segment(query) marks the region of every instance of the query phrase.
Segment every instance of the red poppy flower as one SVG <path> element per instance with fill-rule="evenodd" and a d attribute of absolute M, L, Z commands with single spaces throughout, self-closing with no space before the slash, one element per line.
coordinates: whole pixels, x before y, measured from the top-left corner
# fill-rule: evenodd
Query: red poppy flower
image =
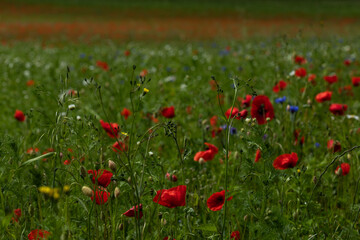
<path fill-rule="evenodd" d="M 199 161 L 201 157 L 202 158 L 206 161 L 205 162 L 212 160 L 218 152 L 218 148 L 216 146 L 209 143 L 205 143 L 209 148 L 208 150 L 197 152 L 194 157 L 194 161 Z"/>
<path fill-rule="evenodd" d="M 338 81 L 338 78 L 335 74 L 333 75 L 324 76 L 324 80 L 328 82 L 330 84 L 332 84 Z"/>
<path fill-rule="evenodd" d="M 327 146 L 328 150 L 329 150 L 333 153 L 341 151 L 341 146 L 340 142 L 336 141 L 336 142 L 332 139 L 331 139 L 327 142 Z"/>
<path fill-rule="evenodd" d="M 17 218 L 20 218 L 22 214 L 22 212 L 20 208 L 16 209 L 12 212 L 14 212 L 14 216 Z"/>
<path fill-rule="evenodd" d="M 28 80 L 26 84 L 28 86 L 33 86 L 35 83 L 35 81 L 33 80 Z"/>
<path fill-rule="evenodd" d="M 256 118 L 259 125 L 265 124 L 266 122 L 266 118 L 270 118 L 271 121 L 274 117 L 274 110 L 272 105 L 268 97 L 263 95 L 258 95 L 260 96 L 256 96 L 253 100 L 251 110 L 251 114 L 252 118 Z"/>
<path fill-rule="evenodd" d="M 134 206 L 128 210 L 124 213 L 122 214 L 128 217 L 135 217 L 135 216 L 140 218 L 141 219 L 143 215 L 142 208 L 142 204 L 138 204 L 140 205 L 136 206 L 136 210 L 135 211 L 135 206 Z"/>
<path fill-rule="evenodd" d="M 348 86 L 340 87 L 338 90 L 339 94 L 342 94 L 343 93 L 347 95 L 348 96 L 352 96 L 354 95 L 352 91 L 352 86 L 350 85 L 346 85 Z"/>
<path fill-rule="evenodd" d="M 317 84 L 316 83 L 315 78 L 316 80 L 316 75 L 314 74 L 309 74 L 308 78 L 308 82 L 312 84 L 313 85 Z"/>
<path fill-rule="evenodd" d="M 167 236 L 162 239 L 164 240 L 169 240 L 169 237 Z M 172 239 L 175 240 L 177 239 Z"/>
<path fill-rule="evenodd" d="M 299 136 L 301 131 L 300 129 L 296 129 L 295 131 L 294 129 L 294 134 L 295 140 L 294 145 L 297 145 Z M 304 143 L 304 136 L 302 136 L 300 141 L 300 145 L 303 145 Z"/>
<path fill-rule="evenodd" d="M 126 121 L 131 114 L 132 114 L 130 110 L 126 108 L 123 108 L 122 112 L 121 113 L 122 117 L 123 115 Z"/>
<path fill-rule="evenodd" d="M 126 144 L 123 142 L 119 140 L 115 142 L 112 146 L 113 151 L 116 152 L 120 153 L 122 152 L 126 152 L 128 148 Z"/>
<path fill-rule="evenodd" d="M 224 98 L 225 98 L 223 94 L 219 94 L 216 96 L 217 100 L 217 104 L 219 101 L 220 105 L 222 105 L 224 104 Z"/>
<path fill-rule="evenodd" d="M 355 87 L 360 85 L 360 77 L 354 77 L 356 76 L 352 77 L 352 83 L 354 87 L 355 85 Z"/>
<path fill-rule="evenodd" d="M 213 194 L 208 198 L 207 203 L 208 208 L 212 211 L 217 211 L 221 210 L 225 202 L 225 190 L 224 190 L 220 192 L 217 192 Z M 228 198 L 227 201 L 229 201 L 233 198 L 232 196 Z"/>
<path fill-rule="evenodd" d="M 109 197 L 110 197 L 110 193 L 106 191 L 107 190 L 99 187 L 99 190 L 96 190 L 95 194 L 96 198 L 95 200 L 97 205 L 101 205 L 106 203 L 107 202 Z M 91 199 L 93 202 L 94 198 L 94 194 L 93 192 Z"/>
<path fill-rule="evenodd" d="M 239 113 L 239 109 L 235 107 L 232 108 L 231 118 L 233 118 Z M 226 118 L 229 118 L 230 116 L 231 108 L 229 108 L 225 113 Z"/>
<path fill-rule="evenodd" d="M 39 148 L 31 148 L 27 149 L 26 153 L 31 155 L 34 154 L 38 153 L 39 152 Z"/>
<path fill-rule="evenodd" d="M 344 115 L 344 114 L 347 109 L 347 105 L 345 104 L 339 104 L 335 103 L 330 105 L 329 110 L 335 115 Z"/>
<path fill-rule="evenodd" d="M 294 62 L 298 64 L 302 64 L 306 63 L 306 59 L 303 57 L 299 55 L 295 55 L 294 58 Z"/>
<path fill-rule="evenodd" d="M 149 72 L 145 69 L 144 69 L 140 72 L 139 76 L 140 74 L 140 77 L 145 77 L 148 73 Z"/>
<path fill-rule="evenodd" d="M 242 106 L 245 107 L 249 107 L 251 103 L 252 97 L 251 95 L 246 95 L 245 99 L 242 100 Z"/>
<path fill-rule="evenodd" d="M 300 78 L 305 77 L 307 73 L 305 68 L 299 68 L 295 70 L 295 76 L 300 77 Z"/>
<path fill-rule="evenodd" d="M 284 90 L 286 88 L 287 84 L 285 81 L 281 80 L 273 87 L 273 92 L 278 93 L 280 91 Z"/>
<path fill-rule="evenodd" d="M 71 161 L 70 160 L 66 160 L 62 163 L 65 165 L 70 165 Z"/>
<path fill-rule="evenodd" d="M 274 168 L 280 170 L 284 170 L 286 169 L 295 167 L 297 163 L 298 159 L 298 157 L 296 153 L 293 153 L 289 154 L 283 154 L 279 156 L 274 160 L 273 165 Z"/>
<path fill-rule="evenodd" d="M 335 171 L 335 174 L 338 175 L 342 174 L 344 176 L 348 174 L 350 170 L 350 165 L 347 163 L 342 163 L 339 167 L 338 165 Z M 341 172 L 340 170 L 341 168 Z"/>
<path fill-rule="evenodd" d="M 28 240 L 34 240 L 47 239 L 51 234 L 50 232 L 40 229 L 34 229 L 36 230 L 32 230 L 28 235 Z"/>
<path fill-rule="evenodd" d="M 349 59 L 345 59 L 347 60 L 343 60 L 345 61 L 343 62 L 345 66 L 349 66 L 351 64 L 351 60 Z"/>
<path fill-rule="evenodd" d="M 216 89 L 217 91 L 217 85 L 215 80 L 210 80 L 209 83 L 211 87 L 211 90 L 215 91 Z"/>
<path fill-rule="evenodd" d="M 315 100 L 320 103 L 324 102 L 325 101 L 330 101 L 332 96 L 332 92 L 330 91 L 324 91 L 326 92 L 322 92 L 316 95 Z"/>
<path fill-rule="evenodd" d="M 109 123 L 105 122 L 102 120 L 100 120 L 100 123 L 103 129 L 105 130 L 109 137 L 113 138 L 118 137 L 118 133 L 120 130 L 119 125 L 116 123 Z"/>
<path fill-rule="evenodd" d="M 217 123 L 217 121 L 218 117 L 216 115 L 210 118 L 210 124 L 212 127 L 216 127 Z"/>
<path fill-rule="evenodd" d="M 103 169 L 96 170 L 88 170 L 88 175 L 89 173 L 92 177 L 92 181 L 95 185 L 95 181 L 97 180 L 98 184 L 99 185 L 106 188 L 110 183 L 113 175 L 114 174 L 109 171 L 104 169 Z"/>
<path fill-rule="evenodd" d="M 131 54 L 130 50 L 125 50 L 124 53 L 125 56 L 127 57 Z"/>
<path fill-rule="evenodd" d="M 259 149 L 257 149 L 255 157 L 255 162 L 258 162 L 261 158 L 261 150 Z"/>
<path fill-rule="evenodd" d="M 233 231 L 231 234 L 231 235 L 230 239 L 239 240 L 240 240 L 240 232 L 238 231 Z"/>
<path fill-rule="evenodd" d="M 108 71 L 109 69 L 109 67 L 107 63 L 102 61 L 98 61 L 97 60 L 96 65 L 101 68 L 105 71 Z"/>
<path fill-rule="evenodd" d="M 166 107 L 161 110 L 161 114 L 166 118 L 173 118 L 175 117 L 174 106 L 170 106 L 172 107 Z"/>
<path fill-rule="evenodd" d="M 237 119 L 245 119 L 246 118 L 248 113 L 247 109 L 245 109 L 241 111 L 238 113 L 238 115 Z"/>
<path fill-rule="evenodd" d="M 164 189 L 158 190 L 156 195 L 153 200 L 153 202 L 157 203 L 163 206 L 170 208 L 174 208 L 180 206 L 185 206 L 186 202 L 185 203 L 186 193 L 186 185 L 179 185 L 179 186 L 168 189 Z"/>
<path fill-rule="evenodd" d="M 192 107 L 191 106 L 187 106 L 186 109 L 187 114 L 189 114 L 189 116 L 192 112 Z"/>
<path fill-rule="evenodd" d="M 25 117 L 26 118 L 24 114 L 21 110 L 16 110 L 14 116 L 15 119 L 21 122 L 25 121 Z"/>

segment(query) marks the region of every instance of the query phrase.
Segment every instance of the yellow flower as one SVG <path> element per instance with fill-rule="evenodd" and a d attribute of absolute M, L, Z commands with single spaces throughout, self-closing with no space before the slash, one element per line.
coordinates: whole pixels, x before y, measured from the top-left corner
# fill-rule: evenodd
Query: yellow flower
<path fill-rule="evenodd" d="M 42 186 L 38 188 L 39 192 L 46 194 L 48 194 L 49 195 L 52 191 L 53 190 L 49 187 L 45 186 Z"/>
<path fill-rule="evenodd" d="M 149 89 L 145 88 L 144 87 L 144 92 L 147 93 L 149 92 Z"/>
<path fill-rule="evenodd" d="M 65 193 L 69 191 L 70 190 L 70 186 L 69 185 L 65 185 L 63 188 L 63 192 L 65 192 Z"/>
<path fill-rule="evenodd" d="M 129 135 L 125 132 L 122 132 L 120 133 L 126 136 L 127 136 Z"/>
<path fill-rule="evenodd" d="M 302 171 L 299 169 L 297 169 L 297 172 L 300 173 Z"/>

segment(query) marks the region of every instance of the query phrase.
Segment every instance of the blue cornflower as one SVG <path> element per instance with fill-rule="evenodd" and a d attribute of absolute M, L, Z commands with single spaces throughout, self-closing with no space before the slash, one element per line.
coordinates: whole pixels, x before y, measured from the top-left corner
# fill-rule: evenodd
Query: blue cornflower
<path fill-rule="evenodd" d="M 320 143 L 316 142 L 315 145 L 316 148 L 320 147 Z"/>
<path fill-rule="evenodd" d="M 230 133 L 231 135 L 235 135 L 237 133 L 237 129 L 234 127 L 233 126 L 230 130 Z"/>
<path fill-rule="evenodd" d="M 281 104 L 285 102 L 286 100 L 286 96 L 285 96 L 275 99 L 276 104 L 277 103 L 281 103 Z"/>
<path fill-rule="evenodd" d="M 297 106 L 290 106 L 288 107 L 288 111 L 290 111 L 292 113 L 296 113 L 299 109 L 299 107 Z"/>
<path fill-rule="evenodd" d="M 80 56 L 80 58 L 85 58 L 86 56 L 86 54 L 85 53 L 81 53 Z"/>

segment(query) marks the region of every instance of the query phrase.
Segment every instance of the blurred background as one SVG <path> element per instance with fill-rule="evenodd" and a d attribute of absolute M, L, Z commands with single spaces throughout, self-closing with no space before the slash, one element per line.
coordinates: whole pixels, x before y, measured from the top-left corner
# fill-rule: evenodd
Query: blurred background
<path fill-rule="evenodd" d="M 120 42 L 139 41 L 231 40 L 280 36 L 284 35 L 292 37 L 298 35 L 309 37 L 347 36 L 357 34 L 359 30 L 360 8 L 360 1 L 340 0 L 309 0 L 295 1 L 275 0 L 269 1 L 251 0 L 229 0 L 225 1 L 213 0 L 183 0 L 179 1 L 161 0 L 108 0 L 104 1 L 94 0 L 1 0 L 0 5 L 0 35 L 2 44 L 13 41 L 29 41 L 38 40 L 48 42 L 57 42 L 68 41 L 84 43 L 91 43 L 109 39 Z"/>

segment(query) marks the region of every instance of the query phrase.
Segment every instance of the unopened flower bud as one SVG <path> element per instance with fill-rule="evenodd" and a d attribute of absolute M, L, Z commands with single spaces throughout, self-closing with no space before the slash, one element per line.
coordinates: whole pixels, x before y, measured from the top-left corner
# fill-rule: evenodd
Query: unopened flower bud
<path fill-rule="evenodd" d="M 80 169 L 80 175 L 83 179 L 84 178 L 87 176 L 87 172 L 84 166 L 81 166 Z"/>
<path fill-rule="evenodd" d="M 115 163 L 116 162 L 114 162 L 111 160 L 109 160 L 108 163 L 109 168 L 114 172 L 116 172 L 117 167 Z"/>
<path fill-rule="evenodd" d="M 162 218 L 161 220 L 161 224 L 164 225 L 166 225 L 167 222 L 166 219 Z"/>
<path fill-rule="evenodd" d="M 117 186 L 114 191 L 114 197 L 117 198 L 118 198 L 120 194 L 120 190 Z"/>
<path fill-rule="evenodd" d="M 267 117 L 266 120 L 268 122 L 271 120 L 270 117 Z"/>
<path fill-rule="evenodd" d="M 70 104 L 68 107 L 69 110 L 74 110 L 76 108 L 75 104 Z"/>
<path fill-rule="evenodd" d="M 82 189 L 83 194 L 89 197 L 92 197 L 93 196 L 93 192 L 92 189 L 86 186 L 83 186 Z"/>
<path fill-rule="evenodd" d="M 351 159 L 351 154 L 349 152 L 347 155 L 347 159 L 351 160 L 349 159 Z"/>
<path fill-rule="evenodd" d="M 165 177 L 169 180 L 170 180 L 170 173 L 166 173 Z"/>
<path fill-rule="evenodd" d="M 131 177 L 128 177 L 127 181 L 129 182 L 127 183 L 131 183 Z"/>
<path fill-rule="evenodd" d="M 178 180 L 176 175 L 172 175 L 172 180 L 173 182 L 177 182 L 177 180 Z"/>
<path fill-rule="evenodd" d="M 248 215 L 245 215 L 243 219 L 245 220 L 243 221 L 247 221 L 248 217 Z"/>
<path fill-rule="evenodd" d="M 123 224 L 122 223 L 118 225 L 120 226 L 118 228 L 120 231 L 123 230 Z"/>
<path fill-rule="evenodd" d="M 205 162 L 204 158 L 200 158 L 199 160 L 199 164 L 204 164 Z"/>
<path fill-rule="evenodd" d="M 311 99 L 308 99 L 307 102 L 308 105 L 311 105 L 312 102 Z"/>

